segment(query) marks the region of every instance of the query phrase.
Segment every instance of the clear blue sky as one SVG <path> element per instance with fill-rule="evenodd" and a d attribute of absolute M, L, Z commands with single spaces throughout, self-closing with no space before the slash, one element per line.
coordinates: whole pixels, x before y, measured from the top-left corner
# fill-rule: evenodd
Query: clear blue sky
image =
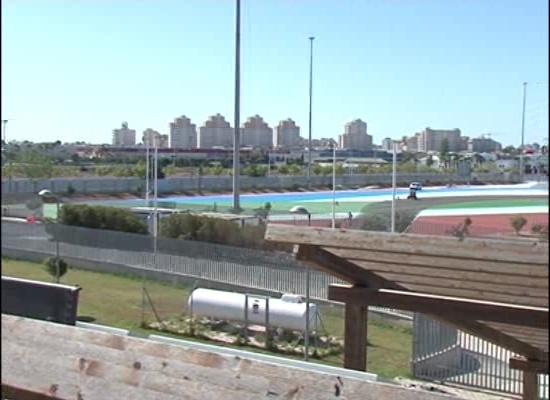
<path fill-rule="evenodd" d="M 307 137 L 308 105 L 309 35 L 315 35 L 314 63 L 313 137 L 334 137 L 343 131 L 343 124 L 358 117 L 365 121 L 377 144 L 386 136 L 395 138 L 411 134 L 428 126 L 435 128 L 461 128 L 464 135 L 475 136 L 490 131 L 504 144 L 520 144 L 522 82 L 548 82 L 548 0 L 242 0 L 242 121 L 252 114 L 261 114 L 271 126 L 288 116 L 296 120 Z M 111 131 L 125 121 L 140 132 L 149 127 L 167 134 L 170 121 L 183 113 L 199 126 L 211 115 L 220 111 L 233 125 L 234 29 L 234 0 L 71 0 L 6 0 L 2 2 L 2 118 L 14 118 L 8 124 L 8 140 L 110 142 Z M 548 134 L 548 88 L 534 85 L 528 87 L 526 140 L 542 142 Z"/>

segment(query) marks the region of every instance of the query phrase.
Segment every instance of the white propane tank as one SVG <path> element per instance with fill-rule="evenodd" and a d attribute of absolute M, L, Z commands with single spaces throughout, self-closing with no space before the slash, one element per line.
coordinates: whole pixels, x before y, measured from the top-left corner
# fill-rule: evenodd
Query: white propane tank
<path fill-rule="evenodd" d="M 218 319 L 245 322 L 245 304 L 246 294 L 199 288 L 193 291 L 189 297 L 188 302 L 188 307 L 194 314 Z M 270 326 L 291 330 L 305 330 L 306 322 L 306 303 L 298 303 L 286 301 L 279 299 L 269 298 L 269 322 Z M 263 297 L 252 295 L 248 295 L 248 322 L 252 324 L 261 325 L 265 325 L 266 319 L 265 311 L 266 309 L 266 301 Z M 317 309 L 315 304 L 310 302 L 309 310 L 310 318 L 310 325 L 313 330 Z"/>

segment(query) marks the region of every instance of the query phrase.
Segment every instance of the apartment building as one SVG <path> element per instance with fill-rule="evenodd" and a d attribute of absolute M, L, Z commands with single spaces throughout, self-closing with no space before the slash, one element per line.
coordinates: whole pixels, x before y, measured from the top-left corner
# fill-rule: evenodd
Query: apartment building
<path fill-rule="evenodd" d="M 198 142 L 198 137 L 197 132 L 196 125 L 191 122 L 190 118 L 188 118 L 184 115 L 182 115 L 169 124 L 170 132 L 170 147 L 175 148 L 197 148 Z"/>
<path fill-rule="evenodd" d="M 127 122 L 122 122 L 121 128 L 112 130 L 112 146 L 122 147 L 135 146 L 136 144 L 136 131 L 133 129 L 129 129 Z"/>
<path fill-rule="evenodd" d="M 217 114 L 209 117 L 207 121 L 199 128 L 198 147 L 201 148 L 211 148 L 216 147 L 229 148 L 233 147 L 234 139 L 234 130 L 221 114 Z"/>
<path fill-rule="evenodd" d="M 246 122 L 242 124 L 241 133 L 241 145 L 245 147 L 249 147 L 265 149 L 269 149 L 273 147 L 273 129 L 264 121 L 262 117 L 258 115 L 255 115 L 248 118 Z"/>
<path fill-rule="evenodd" d="M 408 151 L 426 152 L 435 151 L 440 151 L 443 143 L 446 139 L 448 146 L 448 151 L 453 152 L 458 152 L 463 150 L 463 142 L 461 138 L 461 132 L 459 128 L 447 130 L 443 129 L 432 129 L 428 127 L 422 131 L 417 133 L 412 137 L 407 138 L 407 145 Z"/>
<path fill-rule="evenodd" d="M 292 119 L 289 118 L 285 120 L 281 120 L 275 128 L 274 141 L 274 146 L 281 149 L 289 149 L 299 147 L 301 144 L 300 129 Z"/>
<path fill-rule="evenodd" d="M 345 149 L 353 149 L 372 150 L 372 136 L 367 134 L 367 123 L 359 119 L 355 120 L 345 124 L 344 134 L 339 135 L 339 147 Z"/>
<path fill-rule="evenodd" d="M 155 143 L 158 148 L 167 148 L 169 144 L 168 141 L 168 135 L 164 135 L 148 127 L 143 133 L 142 138 L 142 142 L 144 146 L 155 147 Z"/>

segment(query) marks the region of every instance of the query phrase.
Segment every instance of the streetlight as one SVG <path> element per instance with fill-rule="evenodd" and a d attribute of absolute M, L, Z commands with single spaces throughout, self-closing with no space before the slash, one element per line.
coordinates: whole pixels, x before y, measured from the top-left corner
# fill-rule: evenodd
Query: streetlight
<path fill-rule="evenodd" d="M 521 138 L 520 157 L 519 164 L 520 182 L 523 182 L 524 174 L 524 160 L 523 155 L 524 147 L 525 125 L 526 98 L 527 82 L 523 82 L 523 94 L 522 111 L 521 134 Z"/>
<path fill-rule="evenodd" d="M 240 210 L 240 189 L 239 185 L 240 165 L 240 25 L 241 13 L 240 0 L 236 0 L 236 15 L 235 38 L 235 80 L 234 109 L 234 138 L 233 161 L 233 209 L 236 211 Z"/>
<path fill-rule="evenodd" d="M 309 82 L 309 124 L 308 147 L 308 159 L 307 178 L 307 182 L 308 188 L 311 188 L 311 174 L 312 152 L 312 96 L 313 74 L 313 40 L 316 39 L 312 36 L 309 37 L 310 45 L 310 59 Z"/>
<path fill-rule="evenodd" d="M 306 322 L 305 326 L 304 349 L 304 360 L 308 362 L 309 352 L 309 344 L 310 322 L 310 267 L 306 264 L 305 269 L 306 267 Z M 294 214 L 308 215 L 308 226 L 311 220 L 311 215 L 309 211 L 306 207 L 300 206 L 293 206 L 289 211 Z"/>
<path fill-rule="evenodd" d="M 60 200 L 59 196 L 55 194 L 51 191 L 47 189 L 43 189 L 38 192 L 38 195 L 42 198 L 54 198 L 56 201 L 56 221 L 59 225 L 60 207 Z M 56 239 L 56 248 L 55 252 L 56 256 L 56 273 L 55 275 L 56 283 L 59 283 L 60 263 L 60 244 L 59 239 Z"/>
<path fill-rule="evenodd" d="M 523 82 L 523 90 L 522 111 L 521 134 L 521 143 L 520 154 L 519 165 L 520 181 L 523 182 L 524 176 L 524 157 L 523 150 L 524 152 L 525 130 L 525 122 L 526 104 L 527 88 L 528 82 Z M 546 85 L 548 82 L 537 82 L 533 85 Z"/>
<path fill-rule="evenodd" d="M 392 140 L 393 148 L 392 173 L 392 190 L 391 213 L 391 233 L 395 233 L 395 217 L 396 207 L 395 203 L 396 199 L 396 170 L 397 172 L 396 164 L 397 166 L 396 158 L 397 160 L 396 154 L 397 142 Z"/>
<path fill-rule="evenodd" d="M 333 188 L 332 205 L 332 219 L 331 223 L 332 229 L 335 229 L 336 225 L 336 149 L 337 147 L 335 143 L 333 146 L 333 169 L 332 184 Z"/>

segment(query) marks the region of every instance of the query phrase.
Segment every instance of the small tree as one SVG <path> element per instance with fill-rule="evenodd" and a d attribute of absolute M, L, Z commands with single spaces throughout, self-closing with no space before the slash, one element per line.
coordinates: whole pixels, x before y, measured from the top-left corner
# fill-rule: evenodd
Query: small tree
<path fill-rule="evenodd" d="M 533 224 L 531 228 L 531 232 L 532 234 L 537 236 L 542 240 L 548 240 L 548 224 Z"/>
<path fill-rule="evenodd" d="M 517 236 L 518 235 L 519 237 L 520 232 L 525 225 L 526 225 L 527 221 L 522 215 L 517 215 L 510 219 L 510 223 L 514 230 Z"/>
<path fill-rule="evenodd" d="M 60 257 L 59 260 L 55 257 L 51 257 L 46 259 L 44 263 L 46 270 L 53 278 L 55 283 L 59 283 L 60 278 L 64 276 L 67 272 L 69 267 L 67 263 Z"/>

